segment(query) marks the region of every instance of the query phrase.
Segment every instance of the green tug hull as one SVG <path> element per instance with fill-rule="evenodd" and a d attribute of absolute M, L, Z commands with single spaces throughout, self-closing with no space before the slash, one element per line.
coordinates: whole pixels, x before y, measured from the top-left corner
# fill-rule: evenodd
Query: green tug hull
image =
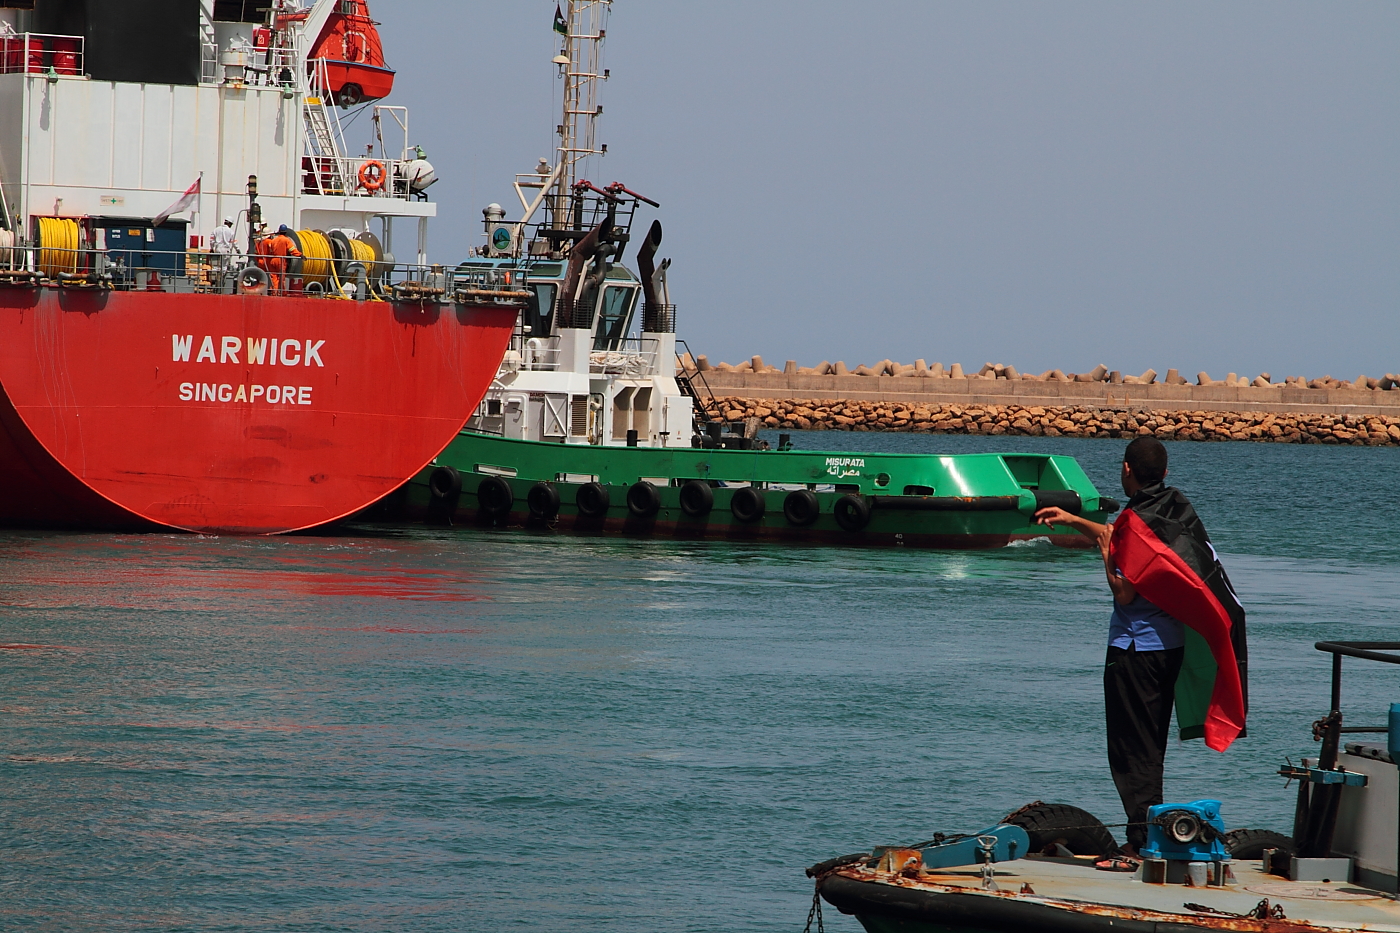
<path fill-rule="evenodd" d="M 1075 533 L 1032 524 L 1036 509 L 1056 504 L 1101 522 L 1119 507 L 1113 500 L 1101 496 L 1073 458 L 1038 454 L 862 454 L 782 450 L 622 447 L 518 440 L 464 431 L 432 463 L 381 506 L 379 517 L 443 524 L 530 528 L 585 535 L 613 534 L 687 539 L 770 540 L 797 543 L 935 548 L 998 548 L 1018 540 L 1045 538 L 1059 546 L 1084 547 L 1089 542 Z"/>

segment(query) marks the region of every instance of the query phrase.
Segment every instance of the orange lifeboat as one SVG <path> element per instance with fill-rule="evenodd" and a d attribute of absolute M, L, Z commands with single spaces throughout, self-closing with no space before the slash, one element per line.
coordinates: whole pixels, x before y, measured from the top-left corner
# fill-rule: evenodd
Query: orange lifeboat
<path fill-rule="evenodd" d="M 347 107 L 386 97 L 392 89 L 395 72 L 386 66 L 376 23 L 370 16 L 366 0 L 340 0 L 314 44 L 309 59 L 315 64 L 317 59 L 324 60 L 329 85 L 326 89 L 340 106 Z"/>

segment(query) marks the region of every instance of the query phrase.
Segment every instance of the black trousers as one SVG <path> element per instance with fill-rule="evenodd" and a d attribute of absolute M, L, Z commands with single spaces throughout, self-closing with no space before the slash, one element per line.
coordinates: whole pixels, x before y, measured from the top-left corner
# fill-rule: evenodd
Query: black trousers
<path fill-rule="evenodd" d="M 1174 701 L 1174 689 L 1184 656 L 1184 648 L 1138 652 L 1134 646 L 1127 649 L 1109 647 L 1105 663 L 1104 680 L 1107 744 L 1110 769 L 1130 824 L 1126 833 L 1128 842 L 1137 850 L 1146 843 L 1147 835 L 1145 824 L 1148 806 L 1163 803 L 1163 769 Z"/>

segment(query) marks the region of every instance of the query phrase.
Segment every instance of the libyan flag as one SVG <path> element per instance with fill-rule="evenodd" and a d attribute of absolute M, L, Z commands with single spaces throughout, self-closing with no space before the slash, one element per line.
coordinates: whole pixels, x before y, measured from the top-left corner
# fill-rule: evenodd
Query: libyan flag
<path fill-rule="evenodd" d="M 554 31 L 562 35 L 568 35 L 568 26 L 560 8 L 557 4 L 554 18 L 553 27 Z"/>
<path fill-rule="evenodd" d="M 1185 657 L 1175 690 L 1176 715 L 1180 739 L 1204 738 L 1207 746 L 1221 752 L 1244 733 L 1247 708 L 1247 654 L 1245 636 L 1245 613 L 1192 505 L 1178 489 L 1157 484 L 1138 491 L 1113 527 L 1110 552 L 1118 569 L 1143 597 L 1185 625 Z"/>

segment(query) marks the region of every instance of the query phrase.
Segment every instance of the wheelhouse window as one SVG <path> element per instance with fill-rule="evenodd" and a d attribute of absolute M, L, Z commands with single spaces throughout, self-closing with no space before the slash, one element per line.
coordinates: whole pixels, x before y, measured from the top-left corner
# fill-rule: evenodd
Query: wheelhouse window
<path fill-rule="evenodd" d="M 601 302 L 594 346 L 594 350 L 616 349 L 627 333 L 630 326 L 638 292 L 637 287 L 609 285 L 604 289 Z"/>

